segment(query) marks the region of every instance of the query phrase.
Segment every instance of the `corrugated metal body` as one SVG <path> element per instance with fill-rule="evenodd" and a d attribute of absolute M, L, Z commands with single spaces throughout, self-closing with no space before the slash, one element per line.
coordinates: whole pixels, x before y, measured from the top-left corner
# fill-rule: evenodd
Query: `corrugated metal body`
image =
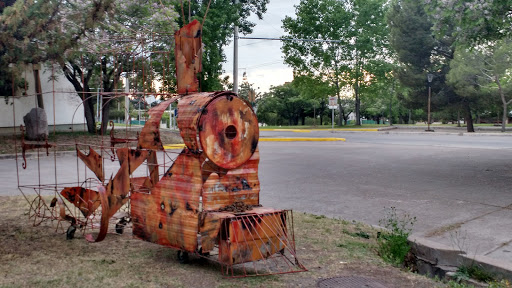
<path fill-rule="evenodd" d="M 197 248 L 197 238 L 199 218 L 199 198 L 202 186 L 201 165 L 198 155 L 191 153 L 187 151 L 183 151 L 177 158 L 169 170 L 155 186 L 149 195 L 136 192 L 132 194 L 131 201 L 133 224 L 133 234 L 138 237 L 144 240 L 189 251 L 195 251 Z"/>
<path fill-rule="evenodd" d="M 178 111 L 177 124 L 180 131 L 180 134 L 183 139 L 184 143 L 191 151 L 199 151 L 199 145 L 197 139 L 198 127 L 198 123 L 203 111 L 209 102 L 214 99 L 217 93 L 206 92 L 189 95 L 181 98 L 178 104 Z"/>
<path fill-rule="evenodd" d="M 260 185 L 258 176 L 259 153 L 257 149 L 249 160 L 236 169 L 230 170 L 226 173 L 214 173 L 210 174 L 203 187 L 203 209 L 206 211 L 214 211 L 222 208 L 237 202 L 242 202 L 247 205 L 251 205 L 255 206 L 259 205 L 259 199 Z M 202 166 L 204 170 L 205 165 Z"/>

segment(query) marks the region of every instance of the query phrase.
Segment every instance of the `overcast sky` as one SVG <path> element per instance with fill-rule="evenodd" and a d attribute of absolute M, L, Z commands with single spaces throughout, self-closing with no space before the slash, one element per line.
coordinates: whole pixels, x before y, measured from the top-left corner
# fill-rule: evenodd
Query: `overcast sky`
<path fill-rule="evenodd" d="M 283 63 L 283 55 L 280 49 L 281 45 L 281 41 L 259 40 L 251 40 L 239 39 L 239 83 L 241 83 L 243 73 L 247 72 L 247 82 L 253 83 L 258 92 L 267 92 L 271 85 L 276 86 L 292 80 L 292 69 Z M 263 20 L 258 20 L 256 16 L 250 20 L 256 23 L 252 34 L 248 35 L 240 35 L 238 36 L 278 38 L 285 34 L 282 27 L 282 20 L 287 16 L 294 16 L 295 12 L 294 5 L 298 5 L 301 0 L 271 0 L 267 7 L 267 12 L 264 16 Z M 233 43 L 223 48 L 227 57 L 227 61 L 223 66 L 225 74 L 230 76 L 232 82 L 233 64 Z"/>

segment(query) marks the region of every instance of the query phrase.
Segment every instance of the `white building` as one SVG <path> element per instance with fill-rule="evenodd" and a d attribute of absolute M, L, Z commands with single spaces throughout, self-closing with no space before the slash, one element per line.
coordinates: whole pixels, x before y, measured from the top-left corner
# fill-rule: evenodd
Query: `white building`
<path fill-rule="evenodd" d="M 74 88 L 61 72 L 60 67 L 55 65 L 54 69 L 49 65 L 42 65 L 39 67 L 28 64 L 26 67 L 23 77 L 27 84 L 27 90 L 20 89 L 17 93 L 16 97 L 11 97 L 0 99 L 0 133 L 12 133 L 15 125 L 17 133 L 19 125 L 24 125 L 23 118 L 31 109 L 38 106 L 34 70 L 40 68 L 39 75 L 44 108 L 46 112 L 50 134 L 54 126 L 56 130 L 63 131 L 81 131 L 86 130 L 83 105 Z"/>

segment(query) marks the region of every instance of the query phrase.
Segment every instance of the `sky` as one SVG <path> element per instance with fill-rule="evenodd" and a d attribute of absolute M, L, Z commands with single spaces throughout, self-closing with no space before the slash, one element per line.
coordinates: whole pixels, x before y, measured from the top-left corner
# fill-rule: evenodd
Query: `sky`
<path fill-rule="evenodd" d="M 292 69 L 283 63 L 283 55 L 281 51 L 281 41 L 239 39 L 239 61 L 239 85 L 242 81 L 242 76 L 245 71 L 247 74 L 247 81 L 254 84 L 253 87 L 256 88 L 256 92 L 265 92 L 269 91 L 270 86 L 277 86 L 293 79 Z M 263 20 L 258 20 L 256 16 L 250 19 L 256 24 L 251 35 L 240 35 L 238 36 L 255 37 L 278 38 L 284 35 L 284 30 L 281 28 L 283 19 L 287 16 L 294 17 L 295 13 L 294 5 L 298 5 L 301 0 L 271 0 L 267 7 L 267 12 L 263 15 Z M 229 75 L 232 82 L 233 64 L 233 42 L 223 48 L 226 55 L 227 61 L 223 66 L 224 75 Z"/>

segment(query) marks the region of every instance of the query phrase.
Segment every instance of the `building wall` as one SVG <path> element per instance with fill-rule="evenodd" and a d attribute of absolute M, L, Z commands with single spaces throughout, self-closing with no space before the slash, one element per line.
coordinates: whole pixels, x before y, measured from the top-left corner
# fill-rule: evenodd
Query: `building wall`
<path fill-rule="evenodd" d="M 52 77 L 52 68 L 48 65 L 42 65 L 39 72 L 43 97 L 44 108 L 46 112 L 49 126 L 55 125 L 65 127 L 69 127 L 73 125 L 78 128 L 84 125 L 85 121 L 82 101 L 78 96 L 70 82 L 63 76 L 59 67 L 55 67 L 54 72 L 56 77 Z M 24 76 L 28 89 L 25 91 L 18 91 L 16 97 L 9 97 L 7 103 L 4 98 L 0 100 L 0 128 L 9 128 L 23 124 L 23 118 L 32 108 L 37 107 L 37 100 L 35 86 L 35 80 L 33 74 L 33 68 L 30 64 L 26 66 Z"/>

